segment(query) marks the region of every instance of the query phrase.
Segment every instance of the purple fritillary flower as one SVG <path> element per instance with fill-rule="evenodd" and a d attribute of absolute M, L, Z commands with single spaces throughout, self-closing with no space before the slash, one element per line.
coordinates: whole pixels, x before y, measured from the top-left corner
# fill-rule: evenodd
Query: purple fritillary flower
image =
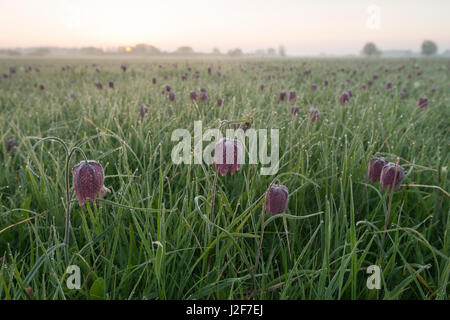
<path fill-rule="evenodd" d="M 3 76 L 3 78 L 7 79 L 9 77 L 8 74 L 4 73 Z"/>
<path fill-rule="evenodd" d="M 121 70 L 124 72 L 128 71 L 127 70 L 127 66 L 124 64 L 121 65 Z"/>
<path fill-rule="evenodd" d="M 299 111 L 299 107 L 292 107 L 291 110 L 291 114 L 294 116 L 298 115 Z"/>
<path fill-rule="evenodd" d="M 349 97 L 349 98 L 353 96 L 352 91 L 353 90 L 349 90 L 347 93 Z"/>
<path fill-rule="evenodd" d="M 140 110 L 140 114 L 141 118 L 143 118 L 147 115 L 149 111 L 148 107 L 147 107 L 143 105 L 141 105 Z"/>
<path fill-rule="evenodd" d="M 41 84 L 40 86 L 39 84 L 39 88 L 41 91 L 45 89 L 45 86 Z"/>
<path fill-rule="evenodd" d="M 206 93 L 206 89 L 202 87 L 200 90 L 200 92 L 205 93 Z"/>
<path fill-rule="evenodd" d="M 243 150 L 242 143 L 238 140 L 232 140 L 223 138 L 218 142 L 216 143 L 214 153 L 214 164 L 217 171 L 224 177 L 229 171 L 231 176 L 238 170 L 239 170 L 242 163 L 242 158 Z"/>
<path fill-rule="evenodd" d="M 207 98 L 207 94 L 204 92 L 203 92 L 200 97 L 200 98 L 202 102 L 206 102 Z"/>
<path fill-rule="evenodd" d="M 115 87 L 114 82 L 110 81 L 109 84 L 109 88 L 114 89 Z"/>
<path fill-rule="evenodd" d="M 431 94 L 435 93 L 436 91 L 435 87 L 434 89 L 433 87 L 430 92 L 431 92 Z"/>
<path fill-rule="evenodd" d="M 10 138 L 5 141 L 6 149 L 7 152 L 11 152 L 17 145 L 17 144 L 13 138 Z"/>
<path fill-rule="evenodd" d="M 96 85 L 97 88 L 101 90 L 102 88 L 103 90 L 103 86 L 101 82 L 97 82 Z"/>
<path fill-rule="evenodd" d="M 261 91 L 264 90 L 264 84 L 262 84 L 261 83 L 260 88 Z"/>
<path fill-rule="evenodd" d="M 417 104 L 417 108 L 424 108 L 428 107 L 428 99 L 426 98 L 420 98 Z"/>
<path fill-rule="evenodd" d="M 208 75 L 211 75 L 211 71 L 212 71 L 211 67 L 208 67 L 207 72 L 208 70 Z"/>
<path fill-rule="evenodd" d="M 157 83 L 157 79 L 156 78 L 152 78 L 152 84 L 156 84 Z"/>
<path fill-rule="evenodd" d="M 285 185 L 272 184 L 266 192 L 265 207 L 266 212 L 273 216 L 274 215 L 280 214 L 286 211 L 288 205 L 289 195 L 288 189 Z"/>
<path fill-rule="evenodd" d="M 281 92 L 279 98 L 281 102 L 282 100 L 282 102 L 286 100 L 286 93 L 287 92 L 283 91 Z"/>
<path fill-rule="evenodd" d="M 323 83 L 324 86 L 328 86 L 329 83 L 328 80 L 324 80 Z"/>
<path fill-rule="evenodd" d="M 389 82 L 387 83 L 386 84 L 386 90 L 391 90 L 392 88 L 392 84 L 393 83 Z"/>
<path fill-rule="evenodd" d="M 380 180 L 380 177 L 382 169 L 389 162 L 382 158 L 372 158 L 369 163 L 367 174 L 367 178 L 373 180 L 371 181 L 376 182 Z"/>
<path fill-rule="evenodd" d="M 362 84 L 361 87 L 362 90 L 366 90 L 366 88 L 367 88 L 365 84 Z"/>
<path fill-rule="evenodd" d="M 380 180 L 381 188 L 384 189 L 390 186 L 391 188 L 395 185 L 396 189 L 400 189 L 400 183 L 403 179 L 405 175 L 404 173 L 404 169 L 398 165 L 397 170 L 397 176 L 396 180 L 395 177 L 396 164 L 394 163 L 389 162 L 389 163 L 385 165 L 382 169 L 380 176 Z"/>
<path fill-rule="evenodd" d="M 218 98 L 217 103 L 218 106 L 221 107 L 223 103 L 223 99 L 222 98 Z"/>
<path fill-rule="evenodd" d="M 371 87 L 373 83 L 373 81 L 369 80 L 367 83 L 368 87 Z"/>
<path fill-rule="evenodd" d="M 339 99 L 341 105 L 343 105 L 349 101 L 349 97 L 348 93 L 344 93 L 346 92 L 342 93 Z"/>
<path fill-rule="evenodd" d="M 170 101 L 174 101 L 175 100 L 175 96 L 174 92 L 170 92 L 169 95 L 169 99 Z"/>
<path fill-rule="evenodd" d="M 103 168 L 99 162 L 92 160 L 87 161 L 83 161 L 73 167 L 72 171 L 74 188 L 75 190 L 76 196 L 80 206 L 84 205 L 88 197 L 91 203 L 100 197 L 106 193 L 111 191 L 104 186 L 104 173 Z"/>
<path fill-rule="evenodd" d="M 294 91 L 290 91 L 289 94 L 289 102 L 295 102 L 296 100 L 296 92 Z"/>
<path fill-rule="evenodd" d="M 378 79 L 379 76 L 376 74 L 374 75 L 373 75 L 372 79 L 374 80 Z"/>
<path fill-rule="evenodd" d="M 316 91 L 318 87 L 316 84 L 312 84 L 311 88 L 313 90 L 311 91 Z"/>
<path fill-rule="evenodd" d="M 192 101 L 196 100 L 197 96 L 197 93 L 194 91 L 190 91 L 190 98 Z"/>
<path fill-rule="evenodd" d="M 317 122 L 320 118 L 320 114 L 319 110 L 315 108 L 311 108 L 308 112 L 308 116 L 311 120 L 312 123 Z"/>
<path fill-rule="evenodd" d="M 171 87 L 170 85 L 166 84 L 165 88 L 167 92 L 170 92 L 172 88 Z"/>
<path fill-rule="evenodd" d="M 9 70 L 11 74 L 15 74 L 16 72 L 16 67 L 10 67 Z"/>
<path fill-rule="evenodd" d="M 245 133 L 251 126 L 251 122 L 245 122 L 242 127 L 242 129 Z"/>

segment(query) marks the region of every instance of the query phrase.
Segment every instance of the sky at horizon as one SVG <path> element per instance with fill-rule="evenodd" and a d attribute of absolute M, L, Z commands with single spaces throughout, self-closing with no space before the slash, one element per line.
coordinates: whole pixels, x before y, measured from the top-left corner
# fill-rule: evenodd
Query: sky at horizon
<path fill-rule="evenodd" d="M 410 50 L 418 52 L 423 40 L 430 39 L 436 42 L 440 52 L 450 49 L 450 0 L 411 1 L 401 0 L 350 0 L 344 1 L 316 0 L 312 1 L 296 0 L 229 0 L 225 1 L 211 0 L 118 1 L 108 0 L 32 0 L 0 0 L 0 48 L 45 46 L 74 47 L 95 46 L 104 48 L 141 43 L 147 43 L 166 51 L 174 51 L 178 46 L 188 45 L 201 52 L 211 52 L 215 46 L 223 52 L 238 47 L 247 52 L 283 45 L 289 55 L 346 54 L 358 54 L 365 42 L 372 41 L 382 50 Z"/>

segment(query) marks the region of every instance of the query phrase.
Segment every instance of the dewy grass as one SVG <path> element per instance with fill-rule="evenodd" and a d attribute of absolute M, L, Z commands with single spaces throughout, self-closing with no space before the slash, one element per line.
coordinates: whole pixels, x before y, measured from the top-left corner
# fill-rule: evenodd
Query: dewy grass
<path fill-rule="evenodd" d="M 450 227 L 448 168 L 449 158 L 449 58 L 423 59 L 209 59 L 138 59 L 56 60 L 0 59 L 0 85 L 0 299 L 424 299 L 448 299 L 450 270 L 448 231 Z M 192 136 L 194 121 L 201 121 L 205 129 L 218 128 L 221 123 L 251 123 L 251 129 L 277 129 L 279 133 L 279 170 L 273 175 L 260 175 L 261 164 L 244 163 L 235 174 L 221 177 L 214 183 L 215 165 L 172 163 L 171 153 L 175 143 L 170 139 L 174 130 L 185 127 Z M 87 159 L 96 159 L 104 168 L 104 183 L 111 191 L 102 198 L 79 207 L 68 169 Z M 399 190 L 383 189 L 376 177 L 367 180 L 369 161 L 376 156 L 394 164 L 398 156 L 405 173 Z M 289 201 L 285 212 L 262 220 L 267 189 L 277 178 L 289 191 Z M 68 266 L 79 266 L 81 289 L 68 289 Z M 380 289 L 367 287 L 373 265 L 380 267 Z M 67 219 L 70 213 L 70 246 L 65 246 Z M 75 155 L 69 164 L 66 160 L 69 151 Z M 266 155 L 270 153 L 272 143 L 269 138 Z M 280 102 L 280 92 L 287 93 Z M 311 110 L 321 110 L 317 117 Z M 393 83 L 387 91 L 386 82 Z"/>

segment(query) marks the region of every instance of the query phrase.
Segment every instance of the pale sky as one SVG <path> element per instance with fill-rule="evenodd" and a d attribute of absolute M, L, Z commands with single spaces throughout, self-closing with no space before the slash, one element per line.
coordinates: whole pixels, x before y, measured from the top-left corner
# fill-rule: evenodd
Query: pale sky
<path fill-rule="evenodd" d="M 450 0 L 255 0 L 149 0 L 145 1 L 131 0 L 0 0 L 0 47 L 60 46 L 68 47 L 96 46 L 105 48 L 114 46 L 147 43 L 164 50 L 171 51 L 182 45 L 192 46 L 196 51 L 210 52 L 215 46 L 224 52 L 237 46 L 246 52 L 284 45 L 288 55 L 343 54 L 357 54 L 367 41 L 373 41 L 381 50 L 404 49 L 419 51 L 423 39 L 430 39 L 436 42 L 440 52 L 450 49 Z"/>

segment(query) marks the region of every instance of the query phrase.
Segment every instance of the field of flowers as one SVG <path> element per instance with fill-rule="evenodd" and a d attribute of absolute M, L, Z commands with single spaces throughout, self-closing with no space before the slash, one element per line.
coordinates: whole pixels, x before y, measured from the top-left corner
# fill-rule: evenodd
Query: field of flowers
<path fill-rule="evenodd" d="M 1 59 L 0 69 L 0 299 L 448 299 L 450 270 L 450 217 L 448 176 L 450 128 L 450 59 L 437 59 L 266 59 L 163 58 L 147 60 Z M 177 129 L 186 129 L 194 136 L 194 121 L 201 121 L 203 129 L 279 129 L 279 146 L 269 143 L 267 148 L 279 147 L 279 170 L 272 175 L 260 175 L 263 164 L 222 165 L 174 163 L 172 133 Z M 79 289 L 71 287 L 70 265 L 78 267 L 81 277 Z M 248 145 L 230 144 L 235 156 L 248 153 Z"/>

